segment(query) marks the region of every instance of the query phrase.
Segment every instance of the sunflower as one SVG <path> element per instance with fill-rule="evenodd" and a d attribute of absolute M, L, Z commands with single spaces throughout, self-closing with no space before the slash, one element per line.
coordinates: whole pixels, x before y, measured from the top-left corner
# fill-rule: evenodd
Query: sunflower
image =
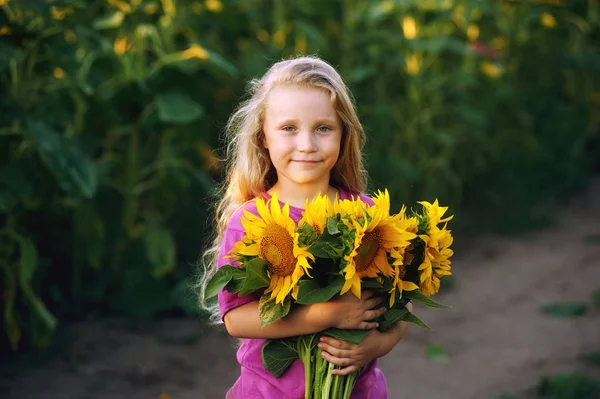
<path fill-rule="evenodd" d="M 415 237 L 414 233 L 399 228 L 399 215 L 389 216 L 389 210 L 390 204 L 389 195 L 386 189 L 385 193 L 379 192 L 373 199 L 374 205 L 369 206 L 359 199 L 339 201 L 334 207 L 341 213 L 342 217 L 356 232 L 352 250 L 344 259 L 347 264 L 342 271 L 345 278 L 345 283 L 340 292 L 342 294 L 350 290 L 356 296 L 360 298 L 361 290 L 361 279 L 366 278 L 377 278 L 380 274 L 389 277 L 394 277 L 394 270 L 388 261 L 387 253 L 398 247 L 405 248 L 410 244 L 409 240 Z"/>
<path fill-rule="evenodd" d="M 451 220 L 454 216 L 450 216 L 442 220 L 442 218 L 449 207 L 440 207 L 437 199 L 436 198 L 433 204 L 426 201 L 421 201 L 417 203 L 421 204 L 424 208 L 425 212 L 428 218 L 428 228 L 431 229 L 435 227 L 439 224 L 443 222 L 447 222 Z"/>
<path fill-rule="evenodd" d="M 403 290 L 411 291 L 419 288 L 414 282 L 404 280 L 406 273 L 406 267 L 413 261 L 413 255 L 408 251 L 413 244 L 408 240 L 415 239 L 418 228 L 418 222 L 416 217 L 407 218 L 405 215 L 406 210 L 404 206 L 397 216 L 398 220 L 396 225 L 399 230 L 407 232 L 406 239 L 402 244 L 394 248 L 390 252 L 390 257 L 394 260 L 392 265 L 393 271 L 393 285 L 390 291 L 390 308 L 394 305 L 397 290 L 401 299 Z"/>
<path fill-rule="evenodd" d="M 309 203 L 306 199 L 305 205 L 305 209 L 297 226 L 302 226 L 307 222 L 319 236 L 324 232 L 327 225 L 327 221 L 328 217 L 333 215 L 333 204 L 326 195 L 320 195 Z"/>
<path fill-rule="evenodd" d="M 269 287 L 265 290 L 265 294 L 271 293 L 271 298 L 275 298 L 277 303 L 281 303 L 290 292 L 296 300 L 298 292 L 298 281 L 311 268 L 308 262 L 309 258 L 314 261 L 314 256 L 298 245 L 298 235 L 295 231 L 296 225 L 289 215 L 289 206 L 287 202 L 282 209 L 278 201 L 276 192 L 266 204 L 263 199 L 257 197 L 256 201 L 258 216 L 244 210 L 244 216 L 241 221 L 246 233 L 245 242 L 252 242 L 243 249 L 241 245 L 236 247 L 242 255 L 259 257 L 267 262 L 268 273 L 271 280 Z"/>
<path fill-rule="evenodd" d="M 453 241 L 451 231 L 447 229 L 447 222 L 452 219 L 452 216 L 442 219 L 442 218 L 448 207 L 440 207 L 437 200 L 432 204 L 425 202 L 420 202 L 425 209 L 425 215 L 428 219 L 427 228 L 428 233 L 419 235 L 425 244 L 423 261 L 419 267 L 419 288 L 424 295 L 431 296 L 439 291 L 440 283 L 440 278 L 446 275 L 451 275 L 450 266 L 452 262 L 448 259 L 454 254 L 450 247 Z M 438 225 L 443 222 L 446 223 L 441 229 Z"/>

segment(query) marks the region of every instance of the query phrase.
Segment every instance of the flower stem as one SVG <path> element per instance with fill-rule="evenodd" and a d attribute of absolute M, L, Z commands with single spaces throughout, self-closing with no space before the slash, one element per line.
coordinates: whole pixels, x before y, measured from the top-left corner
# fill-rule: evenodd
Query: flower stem
<path fill-rule="evenodd" d="M 323 387 L 323 380 L 325 376 L 327 364 L 326 360 L 322 356 L 322 352 L 321 348 L 316 350 L 315 360 L 314 387 L 314 399 L 320 399 Z"/>
<path fill-rule="evenodd" d="M 333 372 L 334 366 L 335 367 L 333 363 L 329 363 L 326 374 L 325 379 L 323 383 L 323 388 L 321 398 L 324 399 L 328 399 L 330 398 L 330 394 L 333 377 L 332 370 Z"/>
<path fill-rule="evenodd" d="M 342 388 L 344 384 L 344 380 L 346 376 L 335 375 L 334 377 L 333 375 L 333 388 L 331 396 L 331 398 L 337 399 L 340 398 Z"/>
<path fill-rule="evenodd" d="M 344 383 L 343 394 L 341 398 L 344 399 L 349 399 L 351 396 L 354 386 L 355 383 L 359 373 L 358 371 L 346 376 Z"/>
<path fill-rule="evenodd" d="M 315 335 L 313 335 L 300 337 L 298 347 L 299 356 L 304 366 L 305 370 L 305 399 L 312 399 L 313 389 L 312 383 L 314 378 L 315 367 L 313 367 L 313 345 L 312 345 Z"/>

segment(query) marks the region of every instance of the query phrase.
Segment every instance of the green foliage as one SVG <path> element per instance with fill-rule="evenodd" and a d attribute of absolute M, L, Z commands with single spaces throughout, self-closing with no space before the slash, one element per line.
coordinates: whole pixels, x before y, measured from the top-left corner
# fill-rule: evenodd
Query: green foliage
<path fill-rule="evenodd" d="M 447 351 L 442 344 L 430 343 L 427 347 L 427 357 L 433 361 L 440 363 L 445 363 L 449 361 L 449 355 Z"/>
<path fill-rule="evenodd" d="M 562 302 L 558 303 L 550 303 L 542 306 L 541 310 L 545 313 L 551 316 L 561 318 L 566 318 L 580 316 L 587 312 L 587 304 L 582 302 Z"/>
<path fill-rule="evenodd" d="M 431 307 L 444 308 L 450 308 L 450 306 L 444 305 L 437 302 L 428 297 L 423 294 L 418 290 L 411 291 L 404 291 L 403 296 L 408 299 L 419 302 Z"/>
<path fill-rule="evenodd" d="M 208 299 L 217 296 L 218 292 L 228 284 L 236 275 L 240 275 L 244 274 L 245 279 L 245 273 L 241 269 L 234 266 L 225 265 L 218 269 L 215 274 L 207 285 L 205 293 L 205 299 Z"/>
<path fill-rule="evenodd" d="M 541 398 L 546 399 L 594 399 L 600 397 L 600 381 L 585 373 L 576 372 L 574 373 L 560 373 L 542 377 L 539 382 L 537 391 Z"/>
<path fill-rule="evenodd" d="M 256 258 L 246 264 L 246 276 L 243 284 L 238 293 L 239 296 L 244 296 L 262 288 L 266 288 L 270 285 L 271 281 L 270 277 L 268 276 L 267 265 L 266 261 L 259 258 Z"/>
<path fill-rule="evenodd" d="M 461 205 L 480 220 L 489 220 L 509 231 L 544 221 L 549 210 L 542 198 L 556 198 L 582 186 L 591 168 L 591 151 L 599 140 L 589 125 L 600 122 L 597 10 L 588 2 L 453 1 L 301 1 L 200 2 L 189 0 L 94 1 L 68 0 L 60 1 L 4 1 L 0 13 L 0 225 L 0 261 L 5 340 L 15 349 L 21 342 L 45 345 L 58 319 L 91 317 L 104 312 L 118 312 L 143 318 L 174 311 L 190 313 L 188 284 L 183 284 L 201 249 L 201 237 L 208 237 L 206 199 L 222 171 L 213 150 L 219 145 L 218 134 L 249 78 L 262 74 L 272 61 L 298 53 L 316 53 L 339 68 L 357 100 L 359 113 L 368 134 L 368 167 L 374 188 L 387 187 L 397 204 L 438 197 L 455 209 Z M 321 243 L 314 248 L 335 255 L 344 250 Z M 462 216 L 463 229 L 483 227 Z M 336 234 L 339 224 L 328 226 L 328 234 Z M 231 287 L 242 281 L 231 278 Z"/>
<path fill-rule="evenodd" d="M 281 303 L 277 303 L 275 298 L 270 299 L 270 295 L 261 295 L 259 302 L 259 316 L 261 320 L 261 329 L 268 325 L 284 317 L 290 312 L 291 301 L 288 295 Z"/>
<path fill-rule="evenodd" d="M 304 305 L 313 304 L 321 302 L 326 302 L 339 292 L 343 286 L 345 281 L 343 276 L 338 275 L 331 283 L 329 283 L 324 287 L 320 286 L 318 282 L 312 279 L 304 279 L 299 282 L 298 296 L 296 300 L 296 303 Z"/>
<path fill-rule="evenodd" d="M 298 354 L 296 349 L 292 340 L 267 340 L 262 348 L 262 363 L 266 370 L 270 371 L 278 379 L 284 371 L 288 369 L 295 360 L 298 359 Z"/>

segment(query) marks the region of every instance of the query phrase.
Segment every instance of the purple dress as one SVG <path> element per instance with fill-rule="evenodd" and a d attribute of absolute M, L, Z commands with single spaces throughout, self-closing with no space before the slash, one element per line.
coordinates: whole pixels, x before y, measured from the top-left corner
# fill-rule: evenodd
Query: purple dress
<path fill-rule="evenodd" d="M 241 375 L 234 385 L 227 394 L 226 399 L 303 399 L 305 388 L 304 366 L 298 358 L 278 379 L 262 367 L 261 348 L 266 339 L 244 339 L 237 352 L 237 359 L 241 366 Z M 386 382 L 383 373 L 376 367 L 377 359 L 364 368 L 356 382 L 351 399 L 388 399 Z M 236 242 L 240 240 L 244 234 L 240 219 L 243 215 L 242 208 L 258 216 L 256 204 L 253 199 L 245 204 L 233 214 L 225 232 L 223 241 L 220 249 L 217 269 L 226 264 L 232 264 L 233 260 L 224 258 L 233 247 Z M 250 302 L 258 300 L 258 296 L 252 294 L 243 297 L 230 293 L 224 289 L 219 292 L 218 299 L 222 318 L 230 310 Z M 300 220 L 303 209 L 290 206 L 290 216 L 296 223 Z M 339 199 L 351 199 L 350 193 L 340 188 Z M 372 199 L 360 194 L 361 199 L 372 205 Z M 269 194 L 265 194 L 266 199 L 270 198 Z"/>

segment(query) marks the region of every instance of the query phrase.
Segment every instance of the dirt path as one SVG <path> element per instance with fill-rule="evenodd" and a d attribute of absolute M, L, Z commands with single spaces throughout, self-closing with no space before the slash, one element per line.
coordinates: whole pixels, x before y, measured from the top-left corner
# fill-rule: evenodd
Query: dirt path
<path fill-rule="evenodd" d="M 556 319 L 545 316 L 538 309 L 550 301 L 581 300 L 591 304 L 591 293 L 600 287 L 600 179 L 595 179 L 587 192 L 577 197 L 560 215 L 555 226 L 519 238 L 485 237 L 475 240 L 468 250 L 456 257 L 453 266 L 456 283 L 453 289 L 436 298 L 454 307 L 448 310 L 417 308 L 418 315 L 433 327 L 432 333 L 412 326 L 405 338 L 380 364 L 387 377 L 391 398 L 433 398 L 466 399 L 495 398 L 500 391 L 518 392 L 534 384 L 541 374 L 573 370 L 579 366 L 576 359 L 579 352 L 600 351 L 600 310 L 590 309 L 586 315 L 573 319 Z M 0 397 L 7 399 L 118 399 L 177 399 L 222 398 L 239 373 L 235 357 L 234 342 L 222 331 L 193 320 L 167 320 L 143 325 L 115 319 L 72 326 L 62 333 L 68 343 L 56 353 L 31 365 L 32 358 L 18 357 L 0 362 Z M 443 345 L 450 357 L 446 363 L 437 363 L 426 357 L 426 349 L 429 342 Z"/>

